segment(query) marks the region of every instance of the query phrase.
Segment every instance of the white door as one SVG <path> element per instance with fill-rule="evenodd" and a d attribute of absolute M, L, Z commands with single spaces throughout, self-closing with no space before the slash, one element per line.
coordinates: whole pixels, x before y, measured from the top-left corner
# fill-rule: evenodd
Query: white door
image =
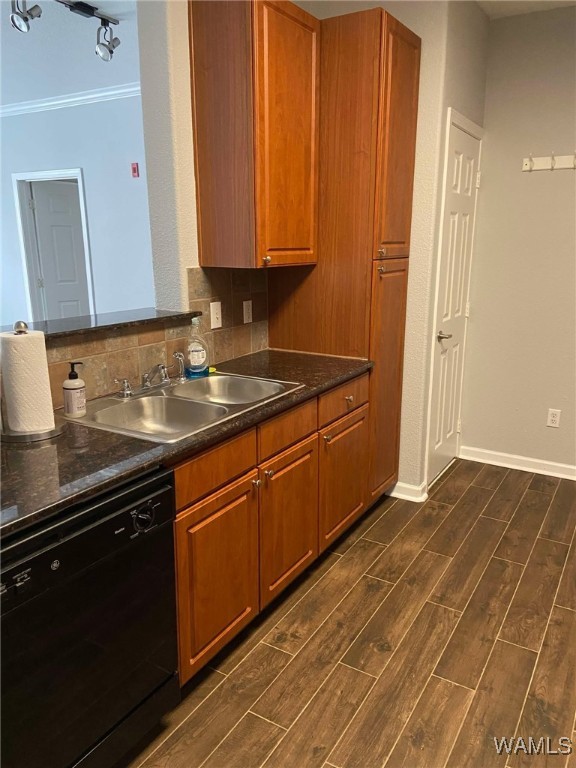
<path fill-rule="evenodd" d="M 434 336 L 433 344 L 427 478 L 429 483 L 458 455 L 459 445 L 461 399 L 470 271 L 480 159 L 482 130 L 453 110 L 449 110 L 446 143 L 441 232 L 437 285 Z"/>
<path fill-rule="evenodd" d="M 70 181 L 35 181 L 30 183 L 33 206 L 37 244 L 39 275 L 38 288 L 43 294 L 43 301 L 46 315 L 44 319 L 54 319 L 90 315 L 89 292 L 81 217 L 78 184 Z"/>

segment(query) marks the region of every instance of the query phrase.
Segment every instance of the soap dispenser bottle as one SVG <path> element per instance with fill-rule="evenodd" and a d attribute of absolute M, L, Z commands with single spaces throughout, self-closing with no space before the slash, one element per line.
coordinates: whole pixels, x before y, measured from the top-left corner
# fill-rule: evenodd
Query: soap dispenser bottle
<path fill-rule="evenodd" d="M 81 362 L 70 362 L 71 370 L 63 384 L 64 406 L 64 415 L 70 417 L 81 417 L 86 415 L 86 389 L 84 380 L 80 379 L 78 374 L 75 370 L 75 366 L 84 364 Z"/>
<path fill-rule="evenodd" d="M 187 378 L 192 378 L 207 375 L 208 369 L 208 347 L 207 343 L 200 332 L 200 317 L 193 317 L 191 320 L 191 328 L 188 346 L 188 365 L 186 368 L 186 374 Z"/>

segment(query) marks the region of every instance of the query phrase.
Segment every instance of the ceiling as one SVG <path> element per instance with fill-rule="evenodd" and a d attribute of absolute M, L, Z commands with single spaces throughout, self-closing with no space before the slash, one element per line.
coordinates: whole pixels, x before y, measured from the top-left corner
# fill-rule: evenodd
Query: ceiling
<path fill-rule="evenodd" d="M 547 11 L 556 8 L 576 5 L 576 0 L 477 0 L 480 6 L 488 16 L 491 19 L 542 11 Z"/>

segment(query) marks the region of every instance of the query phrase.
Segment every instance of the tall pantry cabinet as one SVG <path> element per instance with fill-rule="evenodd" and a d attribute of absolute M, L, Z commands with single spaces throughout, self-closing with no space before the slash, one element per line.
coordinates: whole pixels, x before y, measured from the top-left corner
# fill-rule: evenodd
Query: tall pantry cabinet
<path fill-rule="evenodd" d="M 369 488 L 367 503 L 375 500 L 397 480 L 405 321 L 419 77 L 420 39 L 380 8 L 322 20 L 320 32 L 320 132 L 318 262 L 314 268 L 300 267 L 269 273 L 269 324 L 270 346 L 339 355 L 369 357 L 376 363 L 370 375 Z"/>

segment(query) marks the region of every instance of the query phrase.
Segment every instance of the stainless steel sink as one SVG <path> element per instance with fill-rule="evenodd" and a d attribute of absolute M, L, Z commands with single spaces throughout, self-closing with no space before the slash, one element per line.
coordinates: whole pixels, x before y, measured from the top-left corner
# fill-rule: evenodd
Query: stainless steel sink
<path fill-rule="evenodd" d="M 285 395 L 304 385 L 295 383 L 223 374 L 215 374 L 207 377 L 150 389 L 125 399 L 117 396 L 103 398 L 89 402 L 86 415 L 72 420 L 88 426 L 163 443 L 171 443 L 190 436 L 203 429 Z"/>
<path fill-rule="evenodd" d="M 232 405 L 252 403 L 274 397 L 292 389 L 294 385 L 284 382 L 221 374 L 216 374 L 175 385 L 171 393 L 176 397 L 190 399 L 197 401 Z"/>
<path fill-rule="evenodd" d="M 167 396 L 163 392 L 128 400 L 106 398 L 104 402 L 95 401 L 94 405 L 89 408 L 86 416 L 78 420 L 86 424 L 138 437 L 147 437 L 157 442 L 173 442 L 188 436 L 213 423 L 227 416 L 229 410 L 223 406 L 185 400 Z"/>

